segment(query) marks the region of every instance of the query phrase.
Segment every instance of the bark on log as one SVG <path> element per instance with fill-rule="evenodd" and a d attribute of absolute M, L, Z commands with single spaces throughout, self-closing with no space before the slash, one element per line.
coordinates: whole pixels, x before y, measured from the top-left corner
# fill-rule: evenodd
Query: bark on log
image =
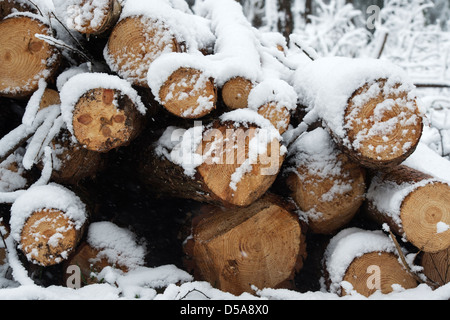
<path fill-rule="evenodd" d="M 416 247 L 426 252 L 437 252 L 450 247 L 450 230 L 442 229 L 450 224 L 450 211 L 447 204 L 450 200 L 450 185 L 443 181 L 405 166 L 400 166 L 387 172 L 380 172 L 374 176 L 367 194 L 367 213 L 379 223 L 387 223 L 393 232 L 404 237 Z"/>
<path fill-rule="evenodd" d="M 139 135 L 143 128 L 144 124 L 144 118 L 131 98 L 123 94 L 119 89 L 110 89 L 99 88 L 90 90 L 82 95 L 74 107 L 72 123 L 73 123 L 73 133 L 78 142 L 87 149 L 92 151 L 104 153 L 122 146 L 126 146 Z"/>
<path fill-rule="evenodd" d="M 172 52 L 181 52 L 181 46 L 162 21 L 158 21 L 141 16 L 126 18 L 120 21 L 114 28 L 111 34 L 105 50 L 105 58 L 110 68 L 120 76 L 137 86 L 148 87 L 147 80 L 147 74 L 150 64 L 163 53 Z"/>
<path fill-rule="evenodd" d="M 366 189 L 365 178 L 365 170 L 358 164 L 349 159 L 347 155 L 339 150 L 327 132 L 322 127 L 301 136 L 290 148 L 286 168 L 283 173 L 287 185 L 290 191 L 290 195 L 300 209 L 305 213 L 310 230 L 315 233 L 324 234 L 332 234 L 343 227 L 352 220 L 364 202 Z"/>
<path fill-rule="evenodd" d="M 140 150 L 141 155 L 137 165 L 142 181 L 157 193 L 167 194 L 172 196 L 227 206 L 248 206 L 265 194 L 276 179 L 284 159 L 283 149 L 278 139 L 267 140 L 267 149 L 261 151 L 257 158 L 253 157 L 257 151 L 250 144 L 252 138 L 258 139 L 262 134 L 261 128 L 254 124 L 244 125 L 229 121 L 223 122 L 219 120 L 214 122 L 210 128 L 195 127 L 187 131 L 181 131 L 186 136 L 180 141 L 180 135 L 173 135 L 174 131 L 167 130 L 157 144 L 146 142 Z M 184 162 L 189 167 L 182 167 L 178 162 L 184 156 Z M 195 150 L 177 149 L 183 146 L 191 149 L 194 145 Z"/>
<path fill-rule="evenodd" d="M 83 34 L 96 36 L 101 35 L 113 28 L 119 19 L 122 10 L 122 6 L 118 0 L 110 0 L 99 5 L 99 3 L 93 0 L 79 0 L 75 3 L 71 3 L 69 7 L 65 8 L 66 19 L 65 23 L 70 29 L 75 30 Z"/>
<path fill-rule="evenodd" d="M 212 79 L 202 73 L 202 71 L 191 68 L 178 68 L 167 80 L 161 88 L 159 92 L 159 97 L 165 109 L 174 115 L 182 118 L 191 119 L 196 119 L 201 118 L 209 114 L 216 108 L 217 94 L 217 90 Z"/>
<path fill-rule="evenodd" d="M 428 279 L 432 281 L 439 286 L 442 286 L 450 282 L 450 248 L 434 253 L 422 253 L 420 257 L 420 264 L 423 268 L 423 273 Z"/>
<path fill-rule="evenodd" d="M 192 235 L 185 244 L 186 259 L 185 263 L 187 268 L 194 274 L 196 279 L 209 282 L 218 289 L 237 295 L 247 292 L 254 292 L 253 286 L 260 288 L 293 288 L 294 275 L 302 268 L 303 262 L 306 257 L 306 247 L 304 231 L 297 216 L 291 212 L 292 207 L 276 196 L 268 194 L 247 208 L 227 209 L 211 206 L 206 206 L 201 209 L 202 214 L 194 218 L 192 229 Z"/>
<path fill-rule="evenodd" d="M 27 4 L 25 3 L 12 0 L 4 0 L 0 2 L 0 20 L 1 20 L 10 14 L 14 12 L 31 12 L 35 13 L 36 10 L 35 10 Z"/>
<path fill-rule="evenodd" d="M 42 40 L 36 38 L 35 34 L 40 34 L 48 36 L 52 35 L 50 28 L 41 21 L 38 17 L 34 18 L 30 16 L 20 15 L 16 15 L 0 21 L 0 43 L 2 43 L 0 50 L 0 96 L 15 98 L 25 98 L 29 96 L 38 89 L 40 79 L 48 80 L 53 77 L 59 66 L 61 58 L 60 53 L 55 47 Z"/>
<path fill-rule="evenodd" d="M 395 246 L 388 236 L 378 231 L 368 231 L 355 228 L 350 228 L 342 231 L 332 238 L 325 253 L 324 260 L 324 273 L 327 286 L 332 292 L 343 296 L 349 294 L 354 290 L 360 294 L 368 297 L 378 291 L 383 294 L 387 294 L 393 291 L 393 285 L 399 285 L 406 289 L 415 288 L 418 284 L 415 278 L 399 261 Z"/>

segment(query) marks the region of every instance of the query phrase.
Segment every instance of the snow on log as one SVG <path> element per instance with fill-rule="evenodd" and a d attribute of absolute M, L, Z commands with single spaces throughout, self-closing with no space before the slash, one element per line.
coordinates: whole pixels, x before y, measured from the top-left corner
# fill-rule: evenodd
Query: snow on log
<path fill-rule="evenodd" d="M 156 192 L 160 192 L 177 197 L 191 199 L 228 206 L 248 206 L 262 196 L 268 190 L 275 180 L 283 163 L 286 149 L 281 143 L 281 137 L 278 132 L 269 121 L 252 110 L 247 109 L 233 111 L 222 115 L 220 119 L 204 126 L 194 126 L 187 130 L 175 127 L 168 127 L 156 143 L 145 145 L 141 151 L 142 155 L 139 162 L 139 172 L 145 183 Z"/>
<path fill-rule="evenodd" d="M 430 280 L 438 286 L 442 286 L 450 282 L 450 248 L 434 253 L 425 252 L 420 254 L 419 261 L 420 261 L 420 265 L 423 269 L 423 274 Z"/>
<path fill-rule="evenodd" d="M 211 31 L 207 20 L 195 15 L 173 8 L 166 0 L 147 1 L 129 0 L 124 5 L 120 19 L 112 31 L 104 51 L 104 57 L 110 68 L 120 76 L 138 86 L 147 87 L 147 75 L 149 67 L 155 59 L 164 54 L 172 52 L 195 52 L 210 46 L 214 41 L 214 36 Z"/>
<path fill-rule="evenodd" d="M 178 117 L 189 119 L 194 119 L 201 118 L 209 114 L 216 108 L 217 94 L 213 73 L 210 65 L 203 55 L 199 54 L 175 53 L 169 53 L 157 58 L 151 65 L 148 72 L 148 84 L 156 100 L 168 111 Z"/>
<path fill-rule="evenodd" d="M 381 231 L 368 231 L 357 228 L 349 228 L 343 230 L 331 239 L 324 256 L 324 273 L 328 289 L 332 292 L 342 296 L 350 294 L 354 291 L 364 296 L 368 297 L 378 291 L 384 294 L 392 292 L 395 288 L 400 289 L 399 287 L 406 289 L 415 288 L 418 284 L 415 278 L 402 264 L 395 245 L 392 240 Z"/>
<path fill-rule="evenodd" d="M 75 250 L 83 235 L 88 216 L 85 205 L 76 194 L 66 188 L 56 184 L 49 184 L 49 185 L 33 187 L 29 189 L 14 202 L 11 208 L 11 217 L 10 221 L 11 233 L 14 239 L 29 261 L 35 264 L 45 266 L 50 266 L 58 264 L 67 259 L 71 253 Z"/>
<path fill-rule="evenodd" d="M 340 146 L 356 161 L 369 168 L 377 169 L 395 166 L 404 161 L 415 149 L 422 134 L 423 120 L 412 91 L 414 87 L 410 83 L 402 69 L 388 62 L 372 59 L 354 59 L 339 57 L 332 57 L 319 59 L 305 64 L 297 70 L 295 75 L 294 86 L 299 96 L 299 104 L 306 107 L 308 111 L 314 110 Z"/>
<path fill-rule="evenodd" d="M 365 170 L 358 164 L 354 162 L 339 150 L 329 134 L 323 128 L 318 128 L 301 136 L 290 146 L 285 168 L 283 172 L 293 200 L 304 214 L 310 229 L 313 233 L 331 234 L 343 227 L 352 220 L 364 202 L 366 189 L 365 178 Z"/>
<path fill-rule="evenodd" d="M 60 53 L 56 48 L 45 41 L 37 38 L 36 35 L 52 36 L 51 29 L 40 16 L 29 13 L 16 13 L 10 15 L 0 22 L 0 66 L 0 96 L 16 98 L 25 98 L 30 96 L 33 92 L 37 90 L 41 79 L 48 80 L 52 78 L 59 67 L 61 58 Z"/>
<path fill-rule="evenodd" d="M 65 83 L 61 91 L 61 112 L 68 129 L 75 139 L 83 146 L 89 150 L 104 153 L 116 148 L 127 145 L 138 136 L 142 129 L 146 109 L 137 93 L 128 82 L 112 75 L 96 73 L 88 73 L 75 75 Z"/>
<path fill-rule="evenodd" d="M 64 263 L 63 270 L 68 271 L 63 274 L 64 283 L 68 283 L 71 273 L 69 268 L 77 265 L 80 269 L 82 282 L 81 286 L 99 283 L 103 280 L 97 277 L 105 267 L 110 267 L 118 269 L 125 273 L 144 265 L 146 252 L 145 244 L 139 243 L 135 234 L 129 230 L 118 226 L 111 222 L 105 221 L 100 222 L 95 222 L 90 225 L 87 232 L 86 240 L 80 244 L 78 248 Z"/>
<path fill-rule="evenodd" d="M 402 165 L 385 172 L 379 172 L 373 178 L 367 194 L 367 211 L 370 216 L 380 223 L 387 223 L 392 232 L 404 237 L 408 241 L 421 250 L 427 252 L 437 252 L 450 247 L 450 210 L 448 206 L 450 199 L 450 187 L 449 183 L 408 167 Z"/>
<path fill-rule="evenodd" d="M 32 12 L 36 11 L 32 9 L 29 2 L 25 0 L 2 0 L 4 1 L 0 1 L 0 20 L 1 20 L 6 17 L 12 13 L 19 12 Z"/>
<path fill-rule="evenodd" d="M 261 288 L 294 288 L 293 280 L 295 275 L 303 267 L 303 261 L 306 257 L 306 246 L 304 232 L 297 215 L 293 214 L 292 207 L 277 196 L 270 194 L 266 195 L 248 207 L 227 209 L 208 205 L 203 206 L 200 210 L 200 214 L 193 219 L 192 226 L 192 233 L 185 243 L 184 248 L 186 254 L 185 261 L 186 266 L 196 279 L 209 282 L 216 288 L 237 295 L 247 292 L 254 293 L 254 287 Z"/>
<path fill-rule="evenodd" d="M 78 31 L 78 32 L 89 35 L 100 35 L 113 28 L 120 16 L 122 8 L 121 3 L 117 0 L 54 0 L 55 8 L 57 13 L 69 29 Z"/>

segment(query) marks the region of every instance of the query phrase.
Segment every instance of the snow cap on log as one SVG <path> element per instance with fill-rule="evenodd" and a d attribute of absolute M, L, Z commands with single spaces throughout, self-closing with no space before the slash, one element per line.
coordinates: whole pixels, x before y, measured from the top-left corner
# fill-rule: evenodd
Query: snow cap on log
<path fill-rule="evenodd" d="M 413 92 L 414 87 L 403 70 L 397 66 L 389 62 L 372 59 L 353 59 L 341 57 L 330 57 L 303 64 L 297 71 L 293 79 L 295 88 L 299 96 L 299 104 L 305 107 L 307 111 L 314 110 L 340 146 L 344 148 L 350 156 L 365 166 L 376 169 L 400 164 L 404 160 L 413 152 L 421 136 L 423 124 L 422 115 L 416 102 L 416 98 Z"/>

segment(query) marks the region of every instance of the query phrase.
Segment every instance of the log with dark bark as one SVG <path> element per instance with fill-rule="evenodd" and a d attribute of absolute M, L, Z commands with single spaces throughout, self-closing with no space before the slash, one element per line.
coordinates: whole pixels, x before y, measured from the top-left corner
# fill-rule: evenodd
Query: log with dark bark
<path fill-rule="evenodd" d="M 442 286 L 450 282 L 450 248 L 434 253 L 430 253 L 426 252 L 420 254 L 420 264 L 423 268 L 423 274 L 431 281 L 437 286 Z"/>
<path fill-rule="evenodd" d="M 12 0 L 4 0 L 0 2 L 0 20 L 1 20 L 10 14 L 16 12 L 29 12 L 36 13 L 36 12 L 35 8 L 31 7 L 31 5 L 26 3 Z"/>
<path fill-rule="evenodd" d="M 447 249 L 450 245 L 450 230 L 439 228 L 450 225 L 450 212 L 446 204 L 450 201 L 450 184 L 423 173 L 405 166 L 399 166 L 391 170 L 377 173 L 373 178 L 367 194 L 367 214 L 380 223 L 387 223 L 392 232 L 405 237 L 408 241 L 421 250 L 432 253 Z"/>
<path fill-rule="evenodd" d="M 51 29 L 36 15 L 35 17 L 28 15 L 15 15 L 0 21 L 0 41 L 2 44 L 0 48 L 0 96 L 16 98 L 24 98 L 29 97 L 32 93 L 38 89 L 40 79 L 48 80 L 52 78 L 60 65 L 61 57 L 59 50 L 45 41 L 37 38 L 37 34 L 48 36 L 52 36 Z"/>
<path fill-rule="evenodd" d="M 207 205 L 201 209 L 201 214 L 194 218 L 192 225 L 192 234 L 185 244 L 186 259 L 185 263 L 188 269 L 194 274 L 196 279 L 209 282 L 218 289 L 239 295 L 245 292 L 254 292 L 254 288 L 294 288 L 293 283 L 295 274 L 301 270 L 306 255 L 305 230 L 301 225 L 297 216 L 293 214 L 292 207 L 276 196 L 268 194 L 247 208 L 227 209 Z"/>

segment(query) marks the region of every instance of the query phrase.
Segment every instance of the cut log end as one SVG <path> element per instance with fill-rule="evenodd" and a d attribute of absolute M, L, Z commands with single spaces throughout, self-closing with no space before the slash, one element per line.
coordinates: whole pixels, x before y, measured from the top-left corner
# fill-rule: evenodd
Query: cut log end
<path fill-rule="evenodd" d="M 403 202 L 401 210 L 401 217 L 403 229 L 409 241 L 418 248 L 426 252 L 438 252 L 450 247 L 450 229 L 447 228 L 450 224 L 450 209 L 447 204 L 450 200 L 450 186 L 443 183 L 433 183 L 419 188 L 407 196 Z M 445 229 L 440 229 L 441 225 Z"/>
<path fill-rule="evenodd" d="M 258 288 L 275 288 L 280 287 L 293 280 L 294 274 L 301 269 L 306 250 L 301 226 L 297 217 L 290 212 L 269 194 L 247 208 L 225 210 L 215 207 L 210 207 L 193 222 L 193 236 L 185 248 L 189 265 L 194 268 L 193 272 L 198 278 L 209 282 L 219 289 L 238 295 L 244 292 L 253 292 L 252 284 Z"/>
<path fill-rule="evenodd" d="M 345 119 L 348 139 L 351 146 L 349 154 L 362 164 L 370 168 L 379 169 L 387 166 L 391 167 L 400 164 L 414 151 L 422 134 L 423 126 L 423 121 L 415 100 L 409 97 L 407 91 L 401 89 L 401 85 L 397 84 L 393 86 L 389 85 L 386 80 L 379 80 L 371 85 L 367 84 L 356 91 L 350 100 L 345 113 Z M 374 96 L 368 93 L 375 89 L 380 92 Z"/>
<path fill-rule="evenodd" d="M 241 77 L 236 77 L 226 82 L 222 88 L 222 97 L 225 104 L 228 108 L 233 109 L 240 109 L 248 107 L 248 98 L 251 91 L 254 85 L 251 81 Z"/>
<path fill-rule="evenodd" d="M 128 80 L 137 86 L 144 87 L 148 87 L 147 80 L 147 74 L 151 63 L 163 53 L 174 52 L 181 52 L 180 46 L 175 38 L 161 21 L 157 21 L 143 17 L 130 17 L 122 20 L 115 26 L 110 36 L 107 46 L 107 61 L 113 71 L 117 72 L 121 77 Z"/>
<path fill-rule="evenodd" d="M 93 0 L 80 0 L 78 3 L 74 4 L 67 8 L 68 14 L 66 24 L 72 29 L 84 34 L 91 35 L 99 35 L 112 28 L 119 19 L 122 8 L 118 0 L 112 0 L 102 3 L 103 6 L 95 5 Z M 92 19 L 87 19 L 83 16 L 89 16 Z M 88 15 L 85 10 L 90 10 Z"/>
<path fill-rule="evenodd" d="M 59 65 L 60 58 L 60 54 L 58 50 L 44 41 L 36 38 L 35 34 L 51 35 L 49 28 L 38 20 L 27 16 L 16 16 L 5 19 L 0 22 L 0 63 L 0 96 L 16 98 L 23 98 L 29 96 L 38 89 L 39 79 L 49 79 L 55 72 Z"/>
<path fill-rule="evenodd" d="M 450 282 L 450 248 L 434 253 L 423 253 L 420 264 L 423 268 L 423 272 L 425 276 L 439 286 L 442 286 Z"/>
<path fill-rule="evenodd" d="M 86 93 L 81 97 L 76 105 L 73 115 L 73 129 L 76 140 L 90 151 L 106 152 L 128 144 L 137 136 L 141 129 L 141 122 L 142 118 L 133 102 L 127 96 L 123 96 L 118 90 L 104 89 L 99 88 L 91 90 Z"/>
<path fill-rule="evenodd" d="M 364 296 L 369 297 L 379 289 L 384 295 L 393 292 L 393 285 L 399 285 L 406 289 L 416 288 L 418 284 L 413 275 L 410 274 L 400 263 L 397 256 L 395 254 L 383 252 L 372 252 L 357 258 L 351 263 L 346 272 L 343 280 L 349 282 L 355 291 Z M 343 289 L 343 295 L 349 294 Z"/>
<path fill-rule="evenodd" d="M 268 103 L 258 108 L 258 113 L 270 121 L 275 128 L 282 134 L 286 132 L 289 126 L 291 120 L 291 116 L 290 112 L 286 107 L 280 106 L 276 103 Z"/>
<path fill-rule="evenodd" d="M 308 166 L 300 166 L 295 173 L 288 174 L 287 183 L 292 193 L 291 196 L 301 210 L 309 215 L 308 226 L 313 233 L 322 234 L 331 234 L 351 221 L 363 203 L 365 199 L 366 186 L 365 181 L 365 172 L 358 164 L 353 162 L 344 154 L 340 154 L 335 161 L 341 162 L 341 175 L 337 176 L 330 175 L 326 177 L 321 177 L 317 175 L 311 175 Z"/>
<path fill-rule="evenodd" d="M 204 117 L 213 111 L 216 107 L 217 95 L 216 88 L 212 79 L 203 74 L 201 71 L 190 68 L 180 68 L 172 74 L 161 88 L 159 94 L 163 106 L 171 113 L 179 117 L 190 119 L 196 119 Z"/>
<path fill-rule="evenodd" d="M 20 247 L 29 260 L 35 264 L 46 266 L 50 266 L 58 264 L 65 260 L 69 257 L 70 253 L 74 251 L 80 240 L 82 235 L 81 230 L 77 230 L 72 222 L 61 210 L 45 210 L 34 212 L 27 220 L 22 230 L 21 236 Z"/>

